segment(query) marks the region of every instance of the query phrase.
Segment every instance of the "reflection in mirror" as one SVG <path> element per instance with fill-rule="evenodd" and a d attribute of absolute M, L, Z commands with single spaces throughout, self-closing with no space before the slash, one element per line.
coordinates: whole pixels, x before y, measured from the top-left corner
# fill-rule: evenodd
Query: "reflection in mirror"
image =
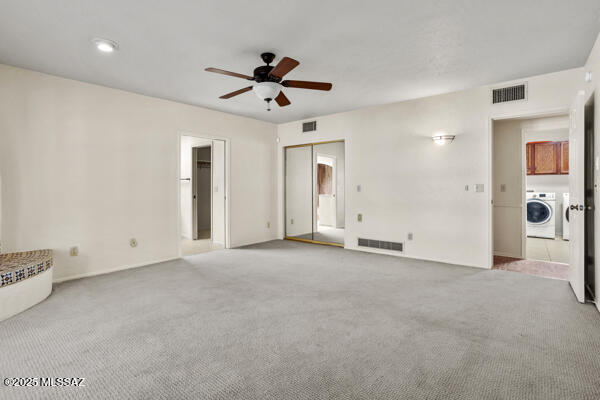
<path fill-rule="evenodd" d="M 345 189 L 344 175 L 345 157 L 344 142 L 328 143 L 313 145 L 313 180 L 314 184 L 313 191 L 314 195 L 313 199 L 313 240 L 330 243 L 344 244 L 345 200 Z"/>

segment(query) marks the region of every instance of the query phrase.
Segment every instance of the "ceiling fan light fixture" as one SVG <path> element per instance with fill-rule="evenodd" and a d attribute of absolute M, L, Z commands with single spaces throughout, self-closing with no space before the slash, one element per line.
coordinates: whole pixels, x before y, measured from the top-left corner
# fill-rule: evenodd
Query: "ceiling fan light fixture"
<path fill-rule="evenodd" d="M 274 99 L 281 91 L 282 87 L 279 83 L 266 81 L 267 82 L 261 82 L 257 83 L 253 86 L 253 90 L 257 97 L 263 100 L 270 99 Z"/>

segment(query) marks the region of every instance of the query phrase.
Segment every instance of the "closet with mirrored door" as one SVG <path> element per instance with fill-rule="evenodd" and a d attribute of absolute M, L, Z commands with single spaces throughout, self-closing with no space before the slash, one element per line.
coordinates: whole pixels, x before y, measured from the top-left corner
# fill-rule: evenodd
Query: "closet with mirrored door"
<path fill-rule="evenodd" d="M 326 244 L 344 247 L 345 213 L 345 141 L 331 141 L 284 147 L 285 163 L 285 239 L 322 244 Z"/>

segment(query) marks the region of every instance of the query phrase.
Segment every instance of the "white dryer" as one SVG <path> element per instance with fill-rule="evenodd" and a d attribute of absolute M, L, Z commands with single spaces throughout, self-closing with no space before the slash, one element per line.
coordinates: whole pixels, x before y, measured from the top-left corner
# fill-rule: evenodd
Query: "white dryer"
<path fill-rule="evenodd" d="M 555 193 L 531 192 L 526 192 L 527 222 L 527 236 L 555 239 Z"/>
<path fill-rule="evenodd" d="M 569 193 L 563 193 L 563 200 L 562 223 L 562 236 L 563 240 L 569 240 Z"/>

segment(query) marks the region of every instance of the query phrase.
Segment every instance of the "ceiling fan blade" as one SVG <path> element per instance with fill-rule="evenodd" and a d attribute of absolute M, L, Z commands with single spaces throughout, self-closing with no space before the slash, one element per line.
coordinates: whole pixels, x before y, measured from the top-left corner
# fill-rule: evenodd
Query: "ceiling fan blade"
<path fill-rule="evenodd" d="M 288 105 L 292 103 L 289 100 L 281 90 L 279 94 L 275 99 L 274 99 L 280 107 L 283 107 Z"/>
<path fill-rule="evenodd" d="M 250 80 L 254 80 L 254 77 L 246 75 L 228 71 L 220 69 L 209 67 L 211 68 L 206 68 L 205 71 L 210 72 L 218 73 L 221 74 L 240 78 Z"/>
<path fill-rule="evenodd" d="M 245 92 L 252 90 L 252 88 L 254 87 L 250 86 L 245 88 L 220 96 L 219 98 L 224 99 L 228 99 L 232 97 L 236 96 Z"/>
<path fill-rule="evenodd" d="M 332 87 L 332 83 L 320 82 L 305 81 L 291 80 L 287 80 L 280 83 L 285 87 L 300 88 L 306 89 L 319 90 L 329 91 Z"/>
<path fill-rule="evenodd" d="M 283 57 L 275 67 L 269 72 L 269 77 L 282 78 L 293 69 L 299 65 L 299 62 L 291 58 L 287 57 Z"/>

